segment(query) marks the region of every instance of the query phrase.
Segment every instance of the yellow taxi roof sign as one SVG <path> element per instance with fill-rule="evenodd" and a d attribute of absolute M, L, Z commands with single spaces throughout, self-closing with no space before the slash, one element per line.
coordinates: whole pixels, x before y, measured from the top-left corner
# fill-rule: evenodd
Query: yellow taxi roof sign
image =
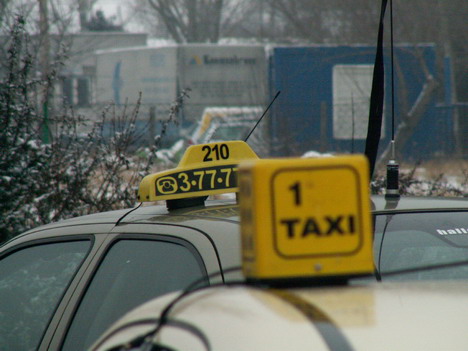
<path fill-rule="evenodd" d="M 335 277 L 370 274 L 373 270 L 372 243 L 372 235 L 367 158 L 360 155 L 352 155 L 313 159 L 283 159 L 250 161 L 241 163 L 239 169 L 242 245 L 243 249 L 243 272 L 249 280 L 271 280 Z"/>
<path fill-rule="evenodd" d="M 198 164 L 207 165 L 212 163 L 229 162 L 229 163 L 242 161 L 248 159 L 258 159 L 258 157 L 246 142 L 237 140 L 238 141 L 230 141 L 193 145 L 188 148 L 187 149 L 179 163 L 178 168 L 181 168 Z"/>
<path fill-rule="evenodd" d="M 238 164 L 241 160 L 252 159 L 258 159 L 258 157 L 248 144 L 242 141 L 229 141 L 195 145 L 190 146 L 184 154 L 177 168 L 152 174 L 145 177 L 140 184 L 138 194 L 138 199 L 143 202 L 148 201 L 169 200 L 205 196 L 238 191 L 237 180 L 237 169 Z"/>

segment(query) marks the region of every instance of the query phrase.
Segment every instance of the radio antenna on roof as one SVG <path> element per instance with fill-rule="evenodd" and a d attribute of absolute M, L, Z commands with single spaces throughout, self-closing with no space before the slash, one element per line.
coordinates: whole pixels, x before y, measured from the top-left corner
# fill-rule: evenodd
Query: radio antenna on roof
<path fill-rule="evenodd" d="M 252 133 L 256 128 L 268 111 L 278 96 L 279 96 L 280 92 L 281 91 L 278 91 L 272 100 L 263 113 L 256 123 L 255 125 L 244 140 L 244 142 L 247 142 L 248 139 Z"/>
<path fill-rule="evenodd" d="M 381 134 L 381 130 L 384 104 L 384 85 L 385 87 L 384 74 L 385 70 L 384 67 L 383 46 L 384 20 L 386 8 L 388 0 L 382 0 L 380 16 L 375 59 L 372 82 L 369 111 L 369 117 L 367 134 L 365 148 L 365 154 L 369 161 L 370 180 L 372 178 L 376 161 Z"/>

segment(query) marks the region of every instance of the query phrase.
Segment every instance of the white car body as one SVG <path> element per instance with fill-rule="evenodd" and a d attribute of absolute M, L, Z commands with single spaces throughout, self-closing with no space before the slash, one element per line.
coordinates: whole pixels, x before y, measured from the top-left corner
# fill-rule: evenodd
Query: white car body
<path fill-rule="evenodd" d="M 301 288 L 281 290 L 244 286 L 210 288 L 191 294 L 176 304 L 169 314 L 169 321 L 181 321 L 194 328 L 207 339 L 208 348 L 195 333 L 168 323 L 162 327 L 157 336 L 151 340 L 172 350 L 267 350 L 466 350 L 468 343 L 466 328 L 468 324 L 468 282 L 439 282 L 397 283 L 378 283 L 344 286 Z M 132 340 L 153 330 L 163 309 L 176 295 L 172 294 L 154 300 L 137 308 L 115 324 L 91 350 L 96 351 L 105 351 L 121 345 L 130 345 Z M 141 350 L 137 347 L 131 350 Z"/>

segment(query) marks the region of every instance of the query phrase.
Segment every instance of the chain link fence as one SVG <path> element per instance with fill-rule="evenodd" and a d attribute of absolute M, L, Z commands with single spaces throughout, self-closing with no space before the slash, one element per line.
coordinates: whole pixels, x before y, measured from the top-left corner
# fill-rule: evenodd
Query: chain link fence
<path fill-rule="evenodd" d="M 419 127 L 414 136 L 410 138 L 403 154 L 398 157 L 402 174 L 411 175 L 415 181 L 427 182 L 426 189 L 443 189 L 454 187 L 457 195 L 468 196 L 467 182 L 468 176 L 468 103 L 459 103 L 454 105 L 436 105 L 431 112 L 431 129 L 429 130 L 423 125 Z M 333 116 L 333 121 L 328 122 L 329 136 L 314 138 L 316 145 L 315 151 L 338 153 L 364 152 L 368 113 L 366 104 L 356 100 L 351 108 L 348 103 L 333 106 L 333 113 L 324 113 Z M 255 151 L 262 157 L 269 157 L 275 154 L 275 148 L 290 145 L 294 150 L 289 154 L 283 152 L 278 156 L 302 156 L 302 142 L 296 138 L 292 131 L 306 128 L 318 130 L 325 117 L 320 120 L 312 118 L 300 125 L 296 124 L 291 125 L 287 124 L 287 128 L 279 128 L 282 140 L 271 137 L 271 132 L 274 127 L 275 119 L 270 110 L 250 139 Z M 183 107 L 174 122 L 169 125 L 161 145 L 162 149 L 169 149 L 179 141 L 184 141 L 182 148 L 189 145 L 188 141 L 201 119 L 205 105 L 191 103 L 189 99 Z M 141 106 L 139 119 L 135 124 L 140 136 L 138 146 L 151 145 L 161 130 L 161 121 L 167 114 L 168 106 Z M 382 129 L 381 152 L 387 146 L 391 131 L 386 125 Z M 385 163 L 380 163 L 374 174 L 378 178 L 385 174 Z M 446 191 L 427 190 L 423 194 L 442 195 L 451 195 Z M 171 167 L 177 164 L 177 158 L 165 166 Z M 335 115 L 344 117 L 337 124 Z M 275 120 L 284 123 L 284 118 Z M 322 148 L 324 140 L 327 148 Z"/>

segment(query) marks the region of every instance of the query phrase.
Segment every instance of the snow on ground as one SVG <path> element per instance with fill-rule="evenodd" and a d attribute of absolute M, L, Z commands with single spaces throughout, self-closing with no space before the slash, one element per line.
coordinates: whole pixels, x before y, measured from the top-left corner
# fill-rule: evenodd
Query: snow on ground
<path fill-rule="evenodd" d="M 426 196 L 429 194 L 437 196 L 443 194 L 446 196 L 463 196 L 468 197 L 468 160 L 446 159 L 436 159 L 427 161 L 417 165 L 409 163 L 405 163 L 400 166 L 400 179 L 408 178 L 413 172 L 411 182 L 407 182 L 408 186 L 407 190 L 414 195 Z M 311 150 L 303 154 L 301 158 L 319 158 L 333 156 L 333 153 L 322 153 L 317 151 Z M 374 172 L 376 177 L 385 177 L 385 167 Z"/>
<path fill-rule="evenodd" d="M 329 153 L 322 153 L 315 151 L 307 151 L 300 157 L 303 158 L 320 158 L 333 156 L 333 154 Z"/>

